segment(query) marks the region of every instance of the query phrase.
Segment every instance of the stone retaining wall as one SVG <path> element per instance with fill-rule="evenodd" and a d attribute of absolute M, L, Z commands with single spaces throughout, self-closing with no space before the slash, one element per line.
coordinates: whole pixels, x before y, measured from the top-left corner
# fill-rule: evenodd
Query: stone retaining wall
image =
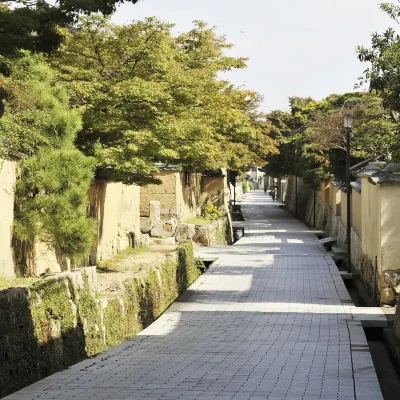
<path fill-rule="evenodd" d="M 171 253 L 165 262 L 141 272 L 123 282 L 119 290 L 110 294 L 100 293 L 98 289 L 96 268 L 92 267 L 61 273 L 36 283 L 30 287 L 9 289 L 0 291 L 0 398 L 47 376 L 117 344 L 133 336 L 154 321 L 200 274 L 194 258 L 192 244 L 188 242 L 179 246 L 177 252 Z"/>

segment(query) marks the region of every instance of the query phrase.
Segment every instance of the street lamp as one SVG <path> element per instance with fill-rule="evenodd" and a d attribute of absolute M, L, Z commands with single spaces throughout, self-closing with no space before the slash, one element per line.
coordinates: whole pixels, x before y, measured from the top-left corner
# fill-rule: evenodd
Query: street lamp
<path fill-rule="evenodd" d="M 351 274 L 351 196 L 350 173 L 351 162 L 350 159 L 351 131 L 353 126 L 353 114 L 344 114 L 344 125 L 346 133 L 346 177 L 347 211 L 347 238 L 346 242 L 347 246 L 347 271 Z"/>

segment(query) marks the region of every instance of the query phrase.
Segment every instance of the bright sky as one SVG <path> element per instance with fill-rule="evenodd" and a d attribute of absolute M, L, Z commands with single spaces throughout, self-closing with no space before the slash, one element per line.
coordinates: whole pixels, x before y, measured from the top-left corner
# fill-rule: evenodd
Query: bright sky
<path fill-rule="evenodd" d="M 230 72 L 227 77 L 236 85 L 243 85 L 264 95 L 263 111 L 269 111 L 273 109 L 287 109 L 289 96 L 310 96 L 316 99 L 321 99 L 332 93 L 342 93 L 353 90 L 354 84 L 366 66 L 357 60 L 355 53 L 356 45 L 369 45 L 371 34 L 376 31 L 381 32 L 394 23 L 379 8 L 380 0 L 142 0 L 137 5 L 125 4 L 120 7 L 113 19 L 116 23 L 126 23 L 149 16 L 156 16 L 166 21 L 176 23 L 177 33 L 191 29 L 193 20 L 203 20 L 216 27 L 218 33 L 225 34 L 235 47 L 230 51 L 230 55 L 250 58 L 247 70 Z"/>

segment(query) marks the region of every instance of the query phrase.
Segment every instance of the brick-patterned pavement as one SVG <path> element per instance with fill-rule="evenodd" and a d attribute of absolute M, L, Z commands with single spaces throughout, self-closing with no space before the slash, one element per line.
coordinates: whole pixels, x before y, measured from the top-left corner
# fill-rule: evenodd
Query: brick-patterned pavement
<path fill-rule="evenodd" d="M 200 250 L 202 255 L 219 257 L 218 261 L 203 275 L 152 325 L 128 341 L 102 354 L 43 380 L 6 398 L 10 400 L 35 399 L 100 399 L 205 400 L 218 399 L 222 400 L 345 399 L 380 400 L 382 396 L 361 323 L 355 318 L 356 312 L 336 266 L 314 234 L 301 223 L 282 210 L 259 190 L 247 195 L 242 207 L 245 218 L 245 236 L 234 245 Z"/>

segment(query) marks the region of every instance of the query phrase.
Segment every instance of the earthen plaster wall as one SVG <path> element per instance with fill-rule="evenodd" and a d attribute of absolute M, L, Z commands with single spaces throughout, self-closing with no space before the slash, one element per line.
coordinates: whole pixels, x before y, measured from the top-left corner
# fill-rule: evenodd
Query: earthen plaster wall
<path fill-rule="evenodd" d="M 400 270 L 400 185 L 391 184 L 388 184 L 380 186 L 381 202 L 380 212 L 381 226 L 381 254 L 382 270 Z"/>
<path fill-rule="evenodd" d="M 362 208 L 361 193 L 357 191 L 354 189 L 352 189 L 352 200 L 351 209 L 352 227 L 361 240 L 362 237 Z"/>
<path fill-rule="evenodd" d="M 8 160 L 0 160 L 0 275 L 9 277 L 13 277 L 15 275 L 13 257 L 11 245 L 12 232 L 14 212 L 14 193 L 16 178 L 16 171 L 17 165 L 16 161 Z"/>
<path fill-rule="evenodd" d="M 149 205 L 150 201 L 155 200 L 160 202 L 161 210 L 174 214 L 178 213 L 177 206 L 177 194 L 176 196 L 179 172 L 175 171 L 160 171 L 160 174 L 156 177 L 161 180 L 161 184 L 152 184 L 141 187 L 140 202 L 140 214 L 143 216 L 149 216 Z"/>
<path fill-rule="evenodd" d="M 119 183 L 109 182 L 105 180 L 97 180 L 91 186 L 89 193 L 90 209 L 90 213 L 98 222 L 97 240 L 90 259 L 91 263 L 107 258 L 125 249 L 133 244 L 131 233 L 135 233 L 135 240 L 138 241 L 140 236 L 140 187 L 135 185 L 126 185 Z"/>
<path fill-rule="evenodd" d="M 176 196 L 176 200 L 178 215 L 182 220 L 199 215 L 201 212 L 202 203 L 201 199 L 202 191 L 202 174 L 198 173 L 192 173 L 188 175 L 188 183 L 186 183 L 185 172 L 177 173 Z"/>
<path fill-rule="evenodd" d="M 380 211 L 381 207 L 380 194 L 380 190 L 379 186 L 369 183 L 368 178 L 364 177 L 362 179 L 361 206 L 362 210 L 362 249 L 363 253 L 373 264 L 376 256 L 377 257 L 379 271 L 381 264 L 381 215 Z"/>

